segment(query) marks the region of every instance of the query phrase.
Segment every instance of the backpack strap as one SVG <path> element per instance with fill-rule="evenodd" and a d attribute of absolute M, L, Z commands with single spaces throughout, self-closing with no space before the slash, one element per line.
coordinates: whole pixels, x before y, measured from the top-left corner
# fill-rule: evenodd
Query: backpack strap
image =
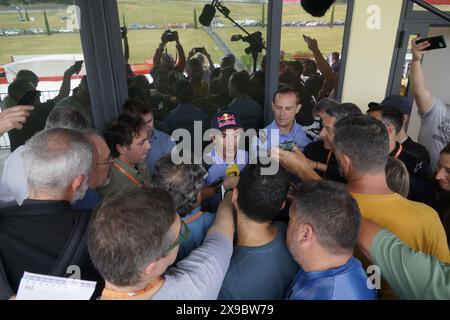
<path fill-rule="evenodd" d="M 71 265 L 76 265 L 80 266 L 85 258 L 87 258 L 87 245 L 86 241 L 87 231 L 87 226 L 89 222 L 90 218 L 90 211 L 82 210 L 80 213 L 71 235 L 67 241 L 62 251 L 60 256 L 54 264 L 49 274 L 49 275 L 62 277 L 67 275 L 67 267 Z"/>
<path fill-rule="evenodd" d="M 3 264 L 0 257 L 0 300 L 6 300 L 10 298 L 10 297 L 14 295 L 14 293 L 11 288 L 5 272 Z"/>

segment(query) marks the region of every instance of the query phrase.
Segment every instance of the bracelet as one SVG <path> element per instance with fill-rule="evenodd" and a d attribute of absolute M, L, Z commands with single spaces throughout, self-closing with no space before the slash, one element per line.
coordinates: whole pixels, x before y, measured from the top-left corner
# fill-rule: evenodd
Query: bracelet
<path fill-rule="evenodd" d="M 317 170 L 319 165 L 319 164 L 318 160 L 316 163 L 315 170 Z"/>

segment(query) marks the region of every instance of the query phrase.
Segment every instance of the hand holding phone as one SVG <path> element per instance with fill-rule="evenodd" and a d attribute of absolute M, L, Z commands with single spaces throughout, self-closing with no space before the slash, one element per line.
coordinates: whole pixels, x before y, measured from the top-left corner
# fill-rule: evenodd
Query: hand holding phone
<path fill-rule="evenodd" d="M 294 141 L 287 141 L 289 142 L 280 143 L 279 146 L 280 149 L 286 151 L 292 151 L 294 148 L 296 144 Z"/>
<path fill-rule="evenodd" d="M 85 61 L 80 60 L 78 61 L 76 61 L 73 67 L 75 72 L 76 75 L 77 73 L 77 76 L 80 72 L 82 68 L 83 62 Z"/>
<path fill-rule="evenodd" d="M 447 47 L 447 45 L 444 36 L 440 35 L 442 36 L 430 37 L 431 38 L 420 39 L 416 41 L 416 44 L 420 44 L 426 42 L 430 43 L 428 44 L 430 45 L 421 50 L 426 51 L 428 51 L 438 49 L 443 49 Z"/>

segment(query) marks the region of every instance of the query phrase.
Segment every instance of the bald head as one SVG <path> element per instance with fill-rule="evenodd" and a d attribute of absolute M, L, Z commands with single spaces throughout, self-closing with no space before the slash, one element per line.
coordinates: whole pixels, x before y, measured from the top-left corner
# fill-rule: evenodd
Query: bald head
<path fill-rule="evenodd" d="M 92 171 L 89 177 L 89 188 L 96 189 L 103 186 L 107 184 L 110 172 L 111 164 L 110 159 L 111 153 L 104 139 L 96 133 L 92 131 L 85 133 L 93 146 L 94 153 L 93 154 L 93 160 Z"/>

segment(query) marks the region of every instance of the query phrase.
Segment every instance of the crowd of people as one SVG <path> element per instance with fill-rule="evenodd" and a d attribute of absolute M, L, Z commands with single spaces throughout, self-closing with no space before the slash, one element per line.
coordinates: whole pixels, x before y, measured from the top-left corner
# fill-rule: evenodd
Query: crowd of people
<path fill-rule="evenodd" d="M 131 66 L 127 65 L 129 96 L 121 114 L 107 125 L 101 134 L 95 131 L 87 77 L 83 77 L 79 87 L 69 97 L 68 80 L 81 67 L 78 63 L 67 70 L 58 97 L 43 103 L 37 100 L 30 106 L 15 106 L 27 92 L 36 89 L 38 77 L 30 71 L 22 71 L 8 89 L 7 107 L 0 115 L 0 131 L 10 133 L 12 152 L 5 163 L 0 182 L 0 299 L 15 298 L 24 271 L 55 276 L 68 276 L 68 266 L 80 266 L 82 279 L 97 281 L 93 299 L 324 300 L 427 299 L 450 299 L 450 107 L 431 94 L 422 71 L 421 61 L 428 43 L 412 44 L 413 57 L 411 79 L 421 121 L 420 141 L 415 143 L 407 134 L 412 105 L 405 97 L 393 95 L 378 103 L 371 103 L 366 115 L 356 104 L 335 102 L 340 56 L 334 52 L 332 65 L 324 58 L 315 39 L 303 36 L 315 60 L 280 62 L 280 86 L 269 103 L 264 100 L 265 70 L 253 72 L 235 71 L 235 57 L 224 55 L 220 67 L 215 67 L 205 49 L 194 49 L 186 56 L 177 34 L 172 34 L 178 54 L 175 60 L 167 51 L 168 35 L 164 33 L 154 56 L 153 84 L 145 76 L 134 75 Z M 197 129 L 200 124 L 200 138 L 187 142 L 175 139 L 180 128 L 195 138 Z M 176 162 L 173 155 L 181 153 L 192 161 L 198 148 L 203 161 Z M 264 123 L 264 106 L 271 104 L 274 118 L 271 123 Z M 378 265 L 380 283 L 370 281 L 368 269 Z M 242 141 L 251 128 L 255 133 L 248 141 Z M 277 170 L 267 175 L 274 162 Z M 125 61 L 130 56 L 126 44 Z"/>

